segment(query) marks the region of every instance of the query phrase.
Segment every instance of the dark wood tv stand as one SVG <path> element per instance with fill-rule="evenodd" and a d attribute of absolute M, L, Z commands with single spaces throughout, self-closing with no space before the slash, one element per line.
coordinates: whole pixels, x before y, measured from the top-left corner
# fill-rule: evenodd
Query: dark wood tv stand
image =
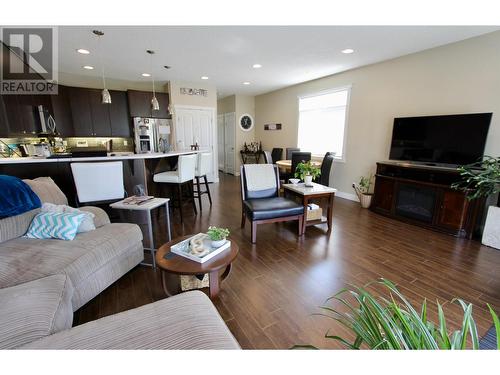
<path fill-rule="evenodd" d="M 484 199 L 468 201 L 464 192 L 451 189 L 451 183 L 461 180 L 457 169 L 434 166 L 389 161 L 377 163 L 377 172 L 375 178 L 375 186 L 371 209 L 375 212 L 403 221 L 422 226 L 459 237 L 471 239 L 476 229 L 476 224 L 479 214 L 484 209 Z"/>

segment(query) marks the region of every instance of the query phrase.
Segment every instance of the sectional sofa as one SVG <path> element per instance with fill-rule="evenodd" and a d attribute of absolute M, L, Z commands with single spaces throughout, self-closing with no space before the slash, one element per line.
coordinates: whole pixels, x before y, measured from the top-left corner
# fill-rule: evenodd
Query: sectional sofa
<path fill-rule="evenodd" d="M 142 232 L 136 224 L 110 223 L 107 213 L 96 207 L 82 207 L 81 209 L 94 213 L 96 230 L 78 234 L 73 241 L 28 239 L 23 237 L 38 210 L 0 220 L 0 349 L 22 348 L 39 349 L 235 349 L 240 347 L 208 298 L 202 292 L 190 292 L 107 317 L 72 328 L 73 312 L 89 301 L 143 260 Z M 67 204 L 67 198 L 50 178 L 39 178 L 34 180 L 25 180 L 42 201 L 57 204 Z"/>

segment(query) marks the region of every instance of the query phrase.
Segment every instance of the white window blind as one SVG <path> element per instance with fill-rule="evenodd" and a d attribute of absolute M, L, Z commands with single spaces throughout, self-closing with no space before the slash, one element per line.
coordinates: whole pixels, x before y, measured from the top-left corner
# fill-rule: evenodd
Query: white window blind
<path fill-rule="evenodd" d="M 310 151 L 313 155 L 322 156 L 329 151 L 336 153 L 335 158 L 340 159 L 344 159 L 344 149 L 346 129 L 346 123 L 349 94 L 349 88 L 343 88 L 345 89 L 333 90 L 299 98 L 299 115 L 298 138 L 298 147 L 303 151 Z"/>

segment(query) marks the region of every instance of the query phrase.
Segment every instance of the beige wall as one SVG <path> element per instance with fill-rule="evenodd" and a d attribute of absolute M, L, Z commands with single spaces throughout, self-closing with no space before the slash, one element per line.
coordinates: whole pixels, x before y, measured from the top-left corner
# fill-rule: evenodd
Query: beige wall
<path fill-rule="evenodd" d="M 235 133 L 236 137 L 235 148 L 236 153 L 235 170 L 239 171 L 241 163 L 241 158 L 239 152 L 243 147 L 244 143 L 250 143 L 255 141 L 255 126 L 249 131 L 243 131 L 239 125 L 240 117 L 244 114 L 248 114 L 255 120 L 255 97 L 246 95 L 236 95 L 235 105 L 236 119 L 236 129 Z"/>
<path fill-rule="evenodd" d="M 217 103 L 217 114 L 219 115 L 221 114 L 235 112 L 236 110 L 236 99 L 235 95 L 232 95 L 218 100 Z"/>
<path fill-rule="evenodd" d="M 173 106 L 178 105 L 193 106 L 204 107 L 217 108 L 217 103 L 216 86 L 209 84 L 171 81 L 169 82 L 167 91 L 170 93 L 170 99 Z M 206 89 L 208 92 L 207 96 L 182 95 L 179 89 L 183 87 L 190 88 Z"/>
<path fill-rule="evenodd" d="M 486 112 L 494 112 L 485 153 L 496 156 L 500 155 L 500 31 L 475 38 L 319 79 L 255 97 L 256 125 L 255 139 L 262 140 L 264 148 L 297 146 L 297 97 L 304 94 L 352 84 L 347 133 L 346 162 L 335 162 L 330 184 L 339 189 L 341 196 L 352 198 L 351 183 L 363 175 L 375 172 L 376 161 L 388 160 L 393 118 L 399 116 Z M 264 123 L 283 123 L 283 131 L 263 131 Z"/>

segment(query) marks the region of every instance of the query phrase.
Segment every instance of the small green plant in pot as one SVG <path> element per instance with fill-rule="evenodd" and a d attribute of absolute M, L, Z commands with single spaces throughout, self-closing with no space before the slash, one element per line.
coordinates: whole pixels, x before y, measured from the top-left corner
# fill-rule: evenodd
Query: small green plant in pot
<path fill-rule="evenodd" d="M 370 208 L 372 198 L 374 193 L 370 193 L 373 179 L 373 174 L 368 177 L 361 176 L 359 183 L 353 183 L 352 185 L 361 204 L 362 208 Z"/>
<path fill-rule="evenodd" d="M 297 164 L 297 166 L 294 175 L 297 178 L 299 178 L 304 181 L 306 186 L 312 186 L 312 181 L 320 176 L 321 172 L 320 168 L 316 167 L 311 161 L 303 162 Z"/>
<path fill-rule="evenodd" d="M 207 234 L 211 240 L 212 242 L 212 246 L 216 248 L 217 248 L 221 246 L 226 242 L 226 238 L 229 236 L 230 232 L 227 228 L 223 228 L 212 226 L 211 225 L 208 229 Z"/>
<path fill-rule="evenodd" d="M 462 177 L 462 181 L 452 184 L 452 188 L 464 191 L 469 199 L 487 198 L 492 195 L 496 194 L 500 192 L 500 157 L 496 157 L 485 156 L 484 159 L 475 163 L 459 167 L 458 170 Z M 489 206 L 485 226 L 483 232 L 482 243 L 500 250 L 500 198 L 499 196 L 497 206 Z"/>

